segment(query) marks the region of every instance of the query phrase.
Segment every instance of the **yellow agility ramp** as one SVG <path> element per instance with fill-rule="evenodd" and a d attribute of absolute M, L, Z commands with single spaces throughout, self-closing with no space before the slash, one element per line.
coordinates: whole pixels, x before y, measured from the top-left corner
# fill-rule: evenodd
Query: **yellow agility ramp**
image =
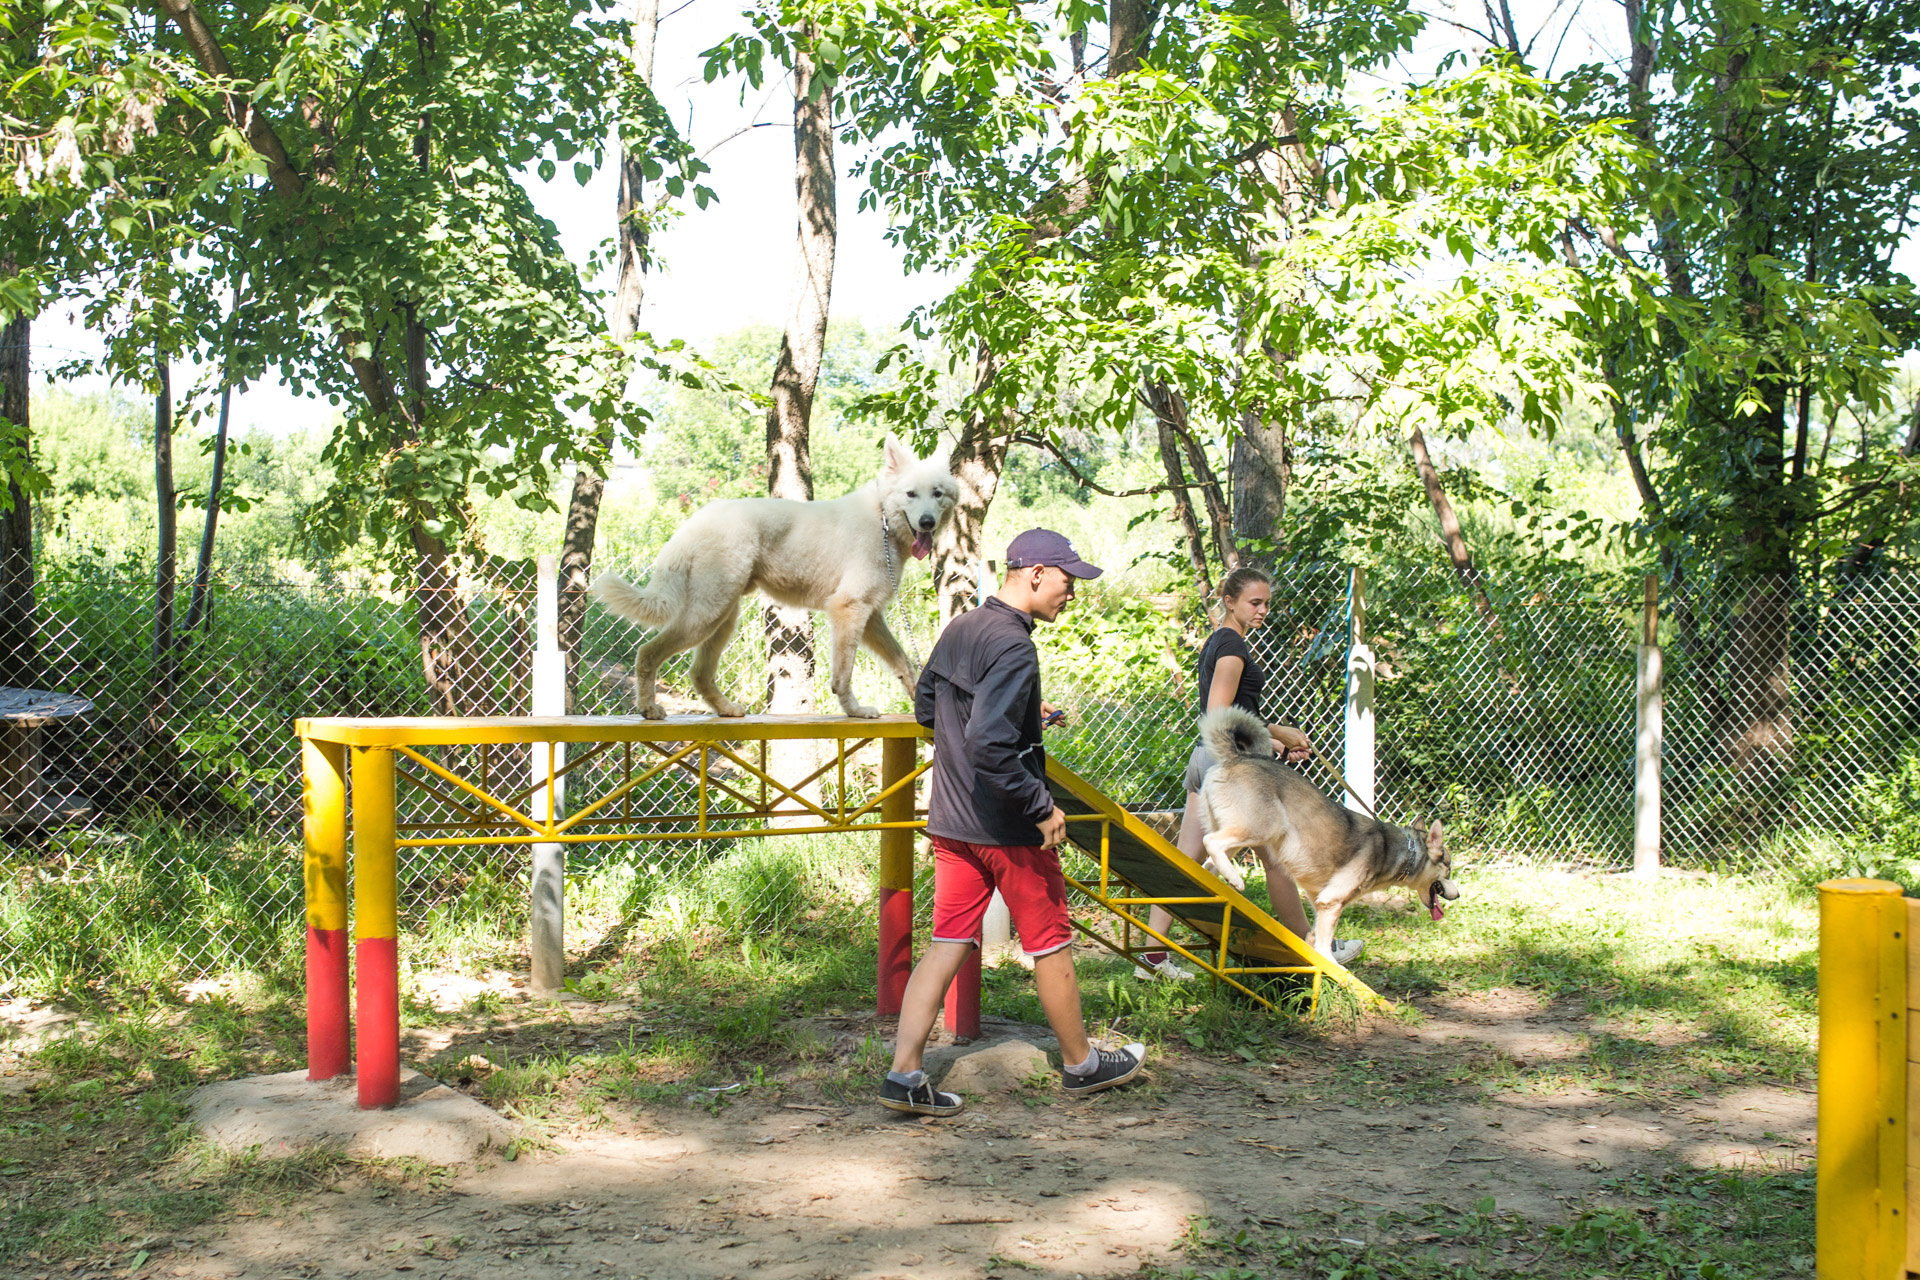
<path fill-rule="evenodd" d="M 1325 958 L 1249 899 L 1192 861 L 1142 821 L 1057 760 L 1047 760 L 1048 780 L 1056 805 L 1067 815 L 1068 840 L 1094 865 L 1090 872 L 1065 877 L 1072 887 L 1123 922 L 1122 938 L 1118 942 L 1076 921 L 1075 928 L 1130 961 L 1146 950 L 1170 950 L 1266 1007 L 1273 1003 L 1242 979 L 1279 974 L 1296 974 L 1310 979 L 1312 1005 L 1317 1007 L 1323 980 L 1339 984 L 1364 1003 L 1386 1008 L 1389 1003 L 1346 969 Z M 1191 949 L 1148 927 L 1147 915 L 1158 906 L 1211 940 L 1205 949 Z"/>

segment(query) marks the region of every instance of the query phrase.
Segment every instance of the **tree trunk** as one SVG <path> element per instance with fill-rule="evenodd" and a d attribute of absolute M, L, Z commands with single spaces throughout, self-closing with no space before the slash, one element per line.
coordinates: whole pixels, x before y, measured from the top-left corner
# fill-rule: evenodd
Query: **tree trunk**
<path fill-rule="evenodd" d="M 811 410 L 823 358 L 835 261 L 837 230 L 836 182 L 832 128 L 833 95 L 830 82 L 818 75 L 810 54 L 811 30 L 796 40 L 794 75 L 794 133 L 797 222 L 796 268 L 789 317 L 772 380 L 772 403 L 765 423 L 771 497 L 805 501 L 814 497 L 809 442 Z M 768 711 L 779 715 L 812 712 L 815 663 L 811 611 L 767 602 L 764 619 L 767 647 Z M 775 752 L 789 767 L 813 759 L 812 743 L 795 743 Z"/>
<path fill-rule="evenodd" d="M 157 543 L 155 600 L 152 645 L 153 680 L 149 708 L 149 730 L 157 737 L 163 732 L 173 695 L 176 660 L 175 633 L 175 606 L 177 535 L 172 449 L 173 429 L 169 362 L 156 346 L 157 387 L 154 418 L 154 467 L 156 486 Z"/>
<path fill-rule="evenodd" d="M 1272 571 L 1284 541 L 1282 533 L 1287 489 L 1291 481 L 1290 446 L 1286 418 L 1250 411 L 1243 414 L 1240 431 L 1233 442 L 1231 464 L 1233 539 L 1244 562 Z"/>
<path fill-rule="evenodd" d="M 1203 600 L 1211 602 L 1213 591 L 1205 543 L 1196 518 L 1176 436 L 1167 418 L 1156 410 L 1155 416 L 1159 451 L 1165 473 L 1176 520 L 1181 526 L 1190 567 Z"/>
<path fill-rule="evenodd" d="M 1773 780 L 1790 763 L 1794 745 L 1792 711 L 1791 652 L 1793 580 L 1769 575 L 1757 575 L 1748 580 L 1731 623 L 1728 651 L 1725 752 L 1736 773 L 1751 784 Z"/>
<path fill-rule="evenodd" d="M 0 513 L 0 686 L 35 687 L 39 676 L 35 611 L 35 567 L 32 536 L 32 507 L 23 480 L 31 465 L 30 405 L 30 319 L 22 314 L 0 330 L 0 451 L 5 460 L 7 509 Z"/>
<path fill-rule="evenodd" d="M 567 706 L 569 714 L 579 714 L 578 667 L 595 547 L 598 515 L 605 488 L 605 475 L 598 461 L 576 465 L 559 563 L 558 588 L 559 643 L 565 655 L 567 674 Z M 619 161 L 620 182 L 617 200 L 618 276 L 608 319 L 610 336 L 617 342 L 626 343 L 638 332 L 647 267 L 648 231 L 643 212 L 644 156 L 622 146 Z M 658 0 L 635 0 L 630 53 L 636 79 L 650 89 L 658 24 Z M 609 459 L 616 442 L 610 426 L 595 435 L 594 459 Z"/>
<path fill-rule="evenodd" d="M 204 623 L 210 628 L 209 596 L 211 565 L 214 551 L 226 459 L 232 386 L 223 386 L 213 454 L 213 463 L 202 535 L 192 588 L 188 613 L 183 631 L 187 636 Z"/>
<path fill-rule="evenodd" d="M 1463 531 L 1431 458 L 1421 429 L 1416 421 L 1410 432 L 1410 447 L 1415 465 L 1440 529 L 1440 537 L 1456 575 L 1483 618 L 1492 618 L 1491 605 L 1464 538 Z"/>
<path fill-rule="evenodd" d="M 1754 378 L 1764 403 L 1758 412 L 1741 412 L 1734 379 L 1716 399 L 1705 402 L 1706 425 L 1717 428 L 1732 509 L 1739 513 L 1735 567 L 1745 578 L 1742 603 L 1733 616 L 1728 647 L 1727 723 L 1724 738 L 1729 763 L 1748 784 L 1770 782 L 1792 762 L 1791 664 L 1792 531 L 1805 525 L 1811 505 L 1790 483 L 1786 444 L 1788 388 L 1784 371 L 1763 369 Z M 1765 317 L 1771 295 L 1752 267 L 1755 256 L 1779 253 L 1776 221 L 1768 205 L 1774 174 L 1759 172 L 1752 148 L 1761 117 L 1734 92 L 1750 56 L 1769 37 L 1750 23 L 1730 34 L 1729 51 L 1720 79 L 1725 104 L 1718 144 L 1729 175 L 1726 259 L 1732 267 L 1731 291 L 1742 315 Z M 1756 329 L 1755 340 L 1766 341 L 1764 329 Z"/>
<path fill-rule="evenodd" d="M 1735 503 L 1746 515 L 1741 551 L 1742 600 L 1730 621 L 1724 743 L 1730 765 L 1749 782 L 1768 782 L 1790 764 L 1794 745 L 1791 696 L 1792 525 L 1794 501 L 1787 482 L 1785 388 L 1776 384 L 1764 410 L 1746 416 L 1730 415 L 1726 432 Z"/>
<path fill-rule="evenodd" d="M 415 556 L 414 599 L 423 674 L 435 714 L 448 716 L 484 714 L 493 709 L 476 703 L 472 686 L 479 664 L 452 551 L 445 539 L 429 530 L 424 504 L 418 504 L 410 535 Z M 408 393 L 408 412 L 416 440 L 424 428 L 429 410 L 426 332 L 412 303 L 402 307 Z"/>
<path fill-rule="evenodd" d="M 1191 428 L 1184 400 L 1165 383 L 1150 383 L 1147 388 L 1149 401 L 1159 419 L 1170 429 L 1182 448 L 1205 507 L 1214 555 L 1226 570 L 1239 567 L 1239 553 L 1231 538 L 1231 519 L 1220 482 L 1206 455 L 1204 447 Z"/>
<path fill-rule="evenodd" d="M 951 519 L 936 543 L 934 565 L 939 627 L 973 608 L 983 554 L 983 528 L 1005 460 L 1010 432 L 1004 419 L 977 409 L 969 414 L 949 457 L 949 467 L 958 484 L 958 498 Z M 977 348 L 973 394 L 984 395 L 998 374 L 998 362 L 983 341 Z"/>

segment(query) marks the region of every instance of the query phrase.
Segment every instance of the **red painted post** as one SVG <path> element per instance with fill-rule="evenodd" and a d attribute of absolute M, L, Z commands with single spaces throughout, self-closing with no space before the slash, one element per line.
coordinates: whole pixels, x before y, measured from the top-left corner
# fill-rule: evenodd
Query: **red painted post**
<path fill-rule="evenodd" d="M 945 998 L 944 1019 L 946 1029 L 957 1039 L 975 1040 L 980 1036 L 981 1014 L 982 959 L 980 939 L 976 938 L 976 944 L 951 983 Z"/>
<path fill-rule="evenodd" d="M 359 1106 L 365 1109 L 392 1107 L 399 1099 L 399 1021 L 397 945 L 397 880 L 394 752 L 389 748 L 355 748 L 352 754 L 353 802 L 355 854 L 353 879 L 356 932 L 356 1017 L 358 1036 L 356 1064 Z"/>
<path fill-rule="evenodd" d="M 879 948 L 877 970 L 877 1012 L 883 1015 L 898 1015 L 912 966 L 914 831 L 904 828 L 882 830 L 880 837 L 879 880 Z M 916 738 L 885 738 L 881 742 L 883 790 L 906 778 L 914 768 L 917 751 Z M 881 801 L 880 815 L 883 822 L 911 822 L 914 810 L 914 787 L 908 784 Z"/>
<path fill-rule="evenodd" d="M 306 973 L 309 1080 L 329 1080 L 349 1070 L 350 1025 L 348 990 L 346 860 L 346 749 L 344 744 L 302 739 L 304 830 L 304 880 L 307 926 Z"/>

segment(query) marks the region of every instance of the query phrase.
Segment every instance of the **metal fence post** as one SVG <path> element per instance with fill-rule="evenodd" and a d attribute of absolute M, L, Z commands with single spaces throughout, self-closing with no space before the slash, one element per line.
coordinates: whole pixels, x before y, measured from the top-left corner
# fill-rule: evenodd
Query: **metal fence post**
<path fill-rule="evenodd" d="M 1345 699 L 1345 743 L 1344 772 L 1353 792 L 1342 799 L 1347 808 L 1362 812 L 1375 808 L 1375 779 L 1374 656 L 1366 642 L 1365 569 L 1359 565 L 1350 568 L 1349 595 L 1349 637 Z"/>
<path fill-rule="evenodd" d="M 1663 740 L 1663 658 L 1657 635 L 1658 612 L 1657 575 L 1649 573 L 1645 578 L 1645 592 L 1640 641 L 1637 652 L 1634 818 L 1634 876 L 1646 878 L 1658 877 L 1660 871 L 1662 830 L 1661 807 Z"/>
<path fill-rule="evenodd" d="M 1820 884 L 1819 1023 L 1816 1196 L 1816 1274 L 1820 1280 L 1897 1280 L 1906 1273 L 1906 1156 L 1908 1143 L 1907 1050 L 1908 907 L 1897 884 L 1852 878 Z"/>
<path fill-rule="evenodd" d="M 564 921 L 565 846 L 555 841 L 531 845 L 530 923 L 531 987 L 535 995 L 552 996 L 562 989 L 565 976 Z M 536 602 L 536 644 L 532 657 L 530 714 L 535 717 L 565 715 L 565 660 L 558 643 L 557 574 L 555 557 L 549 553 L 538 558 Z M 564 801 L 564 782 L 556 777 L 565 762 L 563 743 L 535 743 L 530 746 L 531 817 L 548 823 L 561 813 Z"/>

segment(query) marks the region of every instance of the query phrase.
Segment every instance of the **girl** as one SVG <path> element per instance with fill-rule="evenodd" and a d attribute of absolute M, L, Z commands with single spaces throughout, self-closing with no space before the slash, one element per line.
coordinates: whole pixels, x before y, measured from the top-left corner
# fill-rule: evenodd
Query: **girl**
<path fill-rule="evenodd" d="M 1231 704 L 1257 714 L 1265 676 L 1246 641 L 1249 633 L 1263 625 L 1271 602 L 1271 577 L 1259 568 L 1243 567 L 1228 572 L 1220 587 L 1222 621 L 1207 639 L 1197 663 L 1202 713 Z M 1197 864 L 1204 857 L 1196 801 L 1204 777 L 1215 762 L 1203 745 L 1195 745 L 1184 774 L 1186 805 L 1177 842 L 1180 851 Z M 1276 918 L 1298 937 L 1307 937 L 1309 930 L 1299 890 L 1283 866 L 1263 857 L 1268 895 Z M 1269 726 L 1276 756 L 1293 763 L 1304 760 L 1313 753 L 1309 739 L 1296 728 L 1275 724 Z M 1188 980 L 1194 975 L 1164 952 L 1143 952 L 1134 976 L 1144 979 Z M 1334 940 L 1333 958 L 1344 965 L 1358 957 L 1363 945 L 1359 940 Z M 1172 922 L 1169 912 L 1154 907 L 1148 920 L 1153 930 L 1164 935 Z"/>

